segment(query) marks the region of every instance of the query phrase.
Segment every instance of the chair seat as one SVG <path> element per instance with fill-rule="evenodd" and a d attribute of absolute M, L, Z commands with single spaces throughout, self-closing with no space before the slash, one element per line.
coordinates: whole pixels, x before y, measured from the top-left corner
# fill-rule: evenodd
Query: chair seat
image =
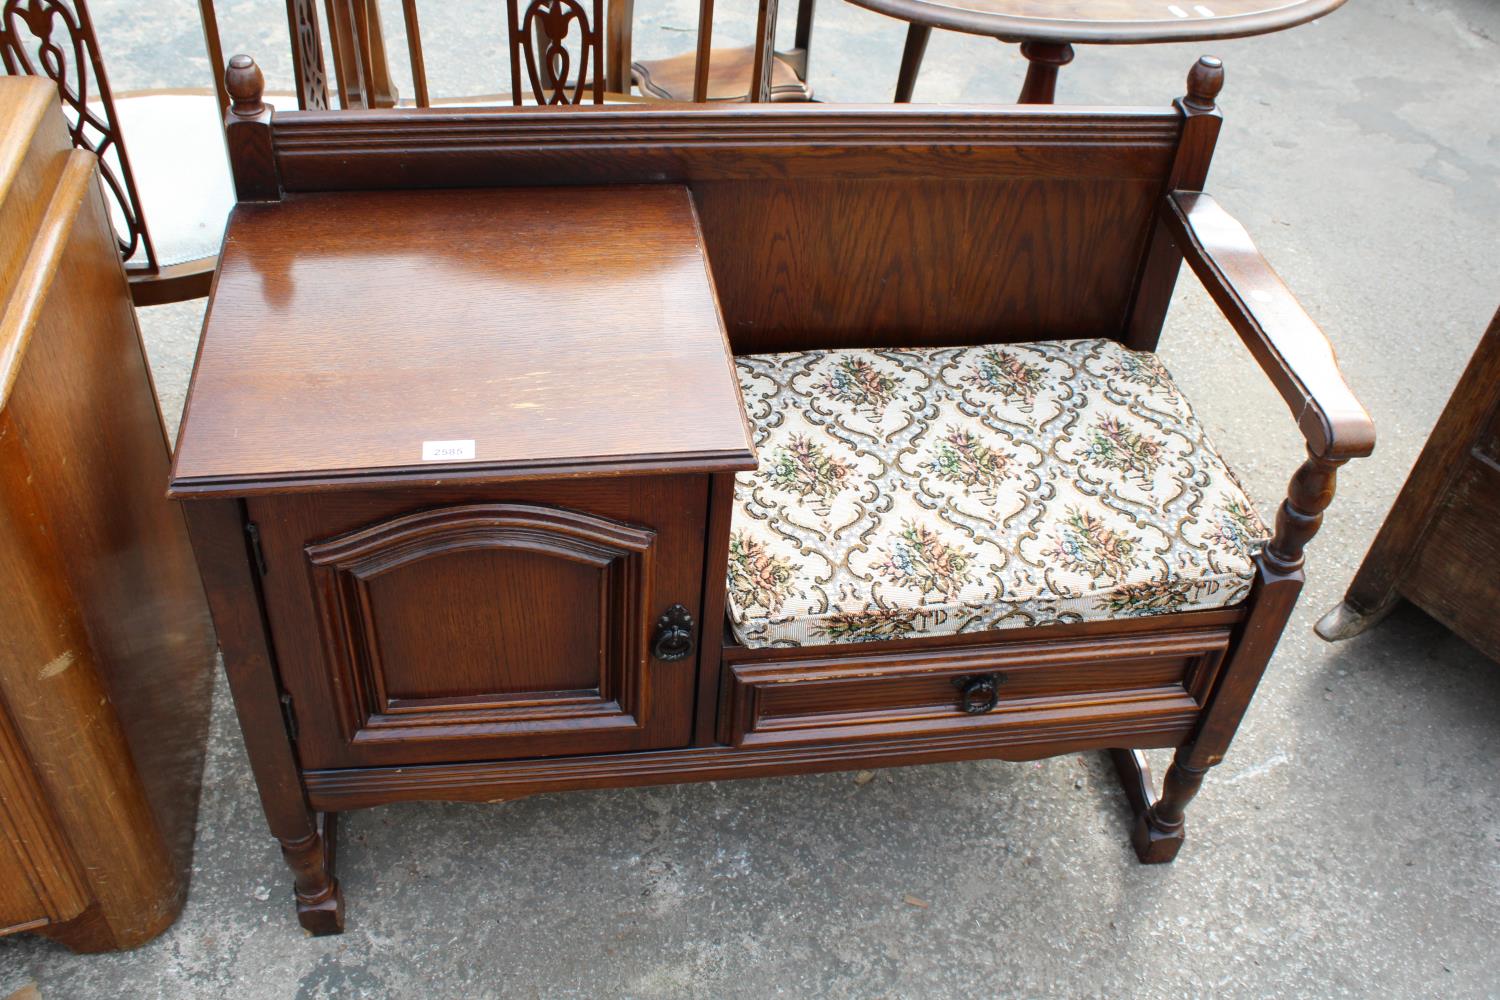
<path fill-rule="evenodd" d="M 632 66 L 633 75 L 642 94 L 669 101 L 692 102 L 696 54 L 690 52 L 669 58 L 635 62 Z M 748 102 L 753 75 L 754 47 L 715 49 L 710 52 L 707 100 L 711 102 Z M 799 77 L 791 64 L 779 54 L 773 54 L 770 93 L 771 102 L 805 102 L 813 100 L 811 87 Z"/>
<path fill-rule="evenodd" d="M 821 645 L 1133 617 L 1230 605 L 1245 598 L 1254 574 L 1253 556 L 1269 533 L 1158 357 L 1103 339 L 952 348 L 817 351 L 740 357 L 738 371 L 760 465 L 737 478 L 731 536 L 728 606 L 734 634 L 745 646 Z"/>
<path fill-rule="evenodd" d="M 140 196 L 141 209 L 162 267 L 215 256 L 219 251 L 227 218 L 235 202 L 217 99 L 213 93 L 144 92 L 118 95 L 114 104 Z"/>

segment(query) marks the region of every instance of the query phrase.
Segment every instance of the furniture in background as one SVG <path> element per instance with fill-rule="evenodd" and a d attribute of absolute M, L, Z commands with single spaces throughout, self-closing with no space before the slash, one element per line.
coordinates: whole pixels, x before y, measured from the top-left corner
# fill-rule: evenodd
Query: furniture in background
<path fill-rule="evenodd" d="M 34 78 L 0 79 L 0 320 L 0 636 L 0 933 L 35 929 L 83 952 L 136 946 L 174 921 L 187 892 L 216 644 L 181 511 L 162 495 L 169 450 L 93 155 L 71 146 L 53 84 Z"/>
<path fill-rule="evenodd" d="M 774 49 L 778 5 L 772 0 L 759 0 L 755 45 L 738 48 L 712 50 L 713 0 L 699 0 L 698 42 L 693 52 L 674 57 L 636 62 L 631 59 L 634 0 L 503 0 L 512 67 L 512 101 L 520 105 L 528 88 L 540 103 L 580 103 L 586 95 L 594 102 L 629 99 L 633 83 L 639 85 L 643 96 L 678 102 L 810 101 L 806 75 L 815 0 L 800 0 L 793 48 L 782 53 Z M 396 107 L 400 99 L 391 77 L 385 40 L 376 0 L 326 0 L 336 89 L 343 108 Z M 299 109 L 331 108 L 316 0 L 288 0 L 287 8 L 296 72 Z M 417 1 L 401 0 L 408 56 L 417 108 L 431 107 Z M 210 42 L 212 65 L 224 66 L 222 50 Z M 207 18 L 211 17 L 212 0 L 199 0 Z M 220 84 L 221 103 L 227 108 L 228 96 Z M 548 36 L 548 23 L 557 37 Z M 522 69 L 529 57 L 531 70 Z"/>
<path fill-rule="evenodd" d="M 1336 469 L 1373 448 L 1373 426 L 1342 380 L 1331 347 L 1235 222 L 1201 191 L 1220 125 L 1218 60 L 1198 61 L 1183 99 L 1163 110 L 626 106 L 276 114 L 263 103 L 259 69 L 242 55 L 230 61 L 228 138 L 239 193 L 181 429 L 169 492 L 183 501 L 265 815 L 293 873 L 300 922 L 315 934 L 343 928 L 343 895 L 333 867 L 338 813 L 407 799 L 491 801 L 555 791 L 1110 749 L 1135 813 L 1132 842 L 1142 862 L 1171 861 L 1184 839 L 1184 810 L 1233 737 L 1303 584 L 1303 553 L 1333 495 Z M 1153 352 L 1185 258 L 1294 413 L 1309 450 L 1268 532 Z M 1158 797 L 1142 752 L 1176 749 Z"/>
<path fill-rule="evenodd" d="M 712 50 L 713 0 L 700 0 L 698 45 L 697 52 L 664 59 L 632 62 L 632 73 L 641 93 L 667 101 L 721 102 L 803 102 L 813 100 L 813 91 L 808 82 L 808 64 L 816 0 L 798 0 L 793 44 L 791 50 L 775 50 L 779 3 L 775 0 L 758 0 L 755 42 L 750 46 Z"/>
<path fill-rule="evenodd" d="M 234 202 L 220 131 L 230 100 L 217 71 L 214 90 L 111 92 L 87 0 L 0 0 L 0 60 L 7 74 L 42 76 L 56 83 L 75 146 L 97 154 L 135 304 L 148 307 L 207 295 L 222 234 L 222 220 Z M 713 0 L 701 0 L 698 51 L 676 58 L 631 63 L 630 47 L 633 0 L 611 3 L 605 16 L 603 0 L 532 0 L 518 13 L 516 0 L 505 0 L 511 17 L 544 17 L 552 10 L 587 40 L 581 51 L 562 48 L 573 60 L 605 63 L 605 92 L 617 97 L 628 94 L 634 76 L 643 94 L 668 101 L 796 101 L 812 99 L 805 78 L 815 0 L 800 0 L 794 47 L 786 52 L 774 51 L 777 5 L 769 0 L 760 3 L 756 45 L 711 51 Z M 374 0 L 324 0 L 334 71 L 331 81 L 326 71 L 317 0 L 288 0 L 286 7 L 299 108 L 330 109 L 330 84 L 342 108 L 395 107 L 400 97 L 391 76 L 378 5 Z M 416 1 L 402 1 L 417 107 L 430 105 Z M 197 0 L 209 65 L 225 66 L 214 0 Z M 535 58 L 546 34 L 536 33 L 524 39 L 511 38 L 515 80 L 525 53 L 547 79 L 546 62 Z M 143 170 L 138 178 L 124 140 L 128 132 Z M 511 96 L 520 104 L 523 90 L 517 83 Z"/>
<path fill-rule="evenodd" d="M 1057 71 L 1074 59 L 1073 44 L 1128 44 L 1201 41 L 1258 35 L 1281 30 L 1315 19 L 1341 6 L 1346 0 L 1219 0 L 1210 6 L 1186 0 L 1179 4 L 1142 0 L 1072 0 L 1063 4 L 1047 0 L 848 0 L 858 6 L 908 22 L 909 26 L 894 100 L 899 103 L 910 102 L 932 29 L 936 28 L 992 37 L 1004 43 L 1017 43 L 1029 66 L 1018 103 L 1049 104 L 1054 100 Z"/>
<path fill-rule="evenodd" d="M 111 201 L 111 214 L 135 303 L 145 306 L 206 296 L 213 272 L 224 218 L 234 201 L 221 132 L 223 106 L 216 106 L 210 92 L 163 91 L 114 94 L 111 90 L 86 0 L 0 0 L 0 59 L 7 74 L 45 77 L 54 83 L 68 121 L 71 143 L 99 156 L 101 176 Z M 126 149 L 126 134 L 130 134 L 137 165 L 144 167 L 138 178 Z M 211 17 L 204 26 L 212 48 L 218 43 Z M 210 15 L 212 0 L 201 0 Z"/>
<path fill-rule="evenodd" d="M 1375 625 L 1404 598 L 1422 608 L 1492 659 L 1500 661 L 1500 547 L 1500 314 L 1496 312 L 1343 599 L 1315 627 L 1319 635 L 1332 642 L 1352 637 Z"/>

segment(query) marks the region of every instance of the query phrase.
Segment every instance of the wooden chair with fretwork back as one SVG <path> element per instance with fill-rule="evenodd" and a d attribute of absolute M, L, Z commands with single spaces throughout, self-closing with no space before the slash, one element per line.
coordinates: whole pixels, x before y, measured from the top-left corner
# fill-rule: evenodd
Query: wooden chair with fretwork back
<path fill-rule="evenodd" d="M 553 98 L 576 92 L 575 102 L 600 90 L 587 75 L 589 67 L 603 65 L 602 99 L 629 99 L 634 85 L 644 97 L 670 101 L 723 102 L 811 100 L 806 78 L 815 0 L 799 0 L 793 48 L 781 52 L 774 49 L 778 5 L 772 0 L 760 0 L 754 44 L 740 48 L 712 49 L 713 0 L 699 0 L 699 41 L 693 52 L 658 60 L 632 61 L 633 0 L 595 3 L 591 0 L 506 0 L 507 24 L 533 24 L 528 43 L 513 35 L 508 39 L 513 68 L 511 101 L 524 104 L 522 85 L 531 82 L 524 61 L 530 51 L 542 91 L 550 77 L 544 60 L 537 60 L 538 50 L 548 47 L 544 24 L 550 19 L 567 26 L 568 36 L 561 39 L 569 68 L 585 66 L 584 87 L 572 72 Z M 324 65 L 320 21 L 316 0 L 286 0 L 300 109 L 331 108 L 330 84 L 345 108 L 395 107 L 400 101 L 391 74 L 376 0 L 324 0 L 334 64 L 331 78 Z M 431 106 L 417 0 L 401 0 L 414 94 L 411 102 L 420 108 Z M 222 51 L 209 52 L 215 65 L 223 65 Z M 530 88 L 532 97 L 546 104 L 559 102 L 539 97 L 537 88 Z"/>
<path fill-rule="evenodd" d="M 110 86 L 97 31 L 86 0 L 0 0 L 0 65 L 5 75 L 44 77 L 55 85 L 72 145 L 95 155 L 133 302 L 143 306 L 175 302 L 207 295 L 217 258 L 218 236 L 234 199 L 220 135 L 228 100 L 221 98 L 216 112 L 210 90 L 155 90 L 115 93 Z M 204 33 L 210 50 L 218 45 L 211 0 L 199 0 L 205 14 Z M 126 150 L 126 134 L 130 135 L 135 160 Z"/>

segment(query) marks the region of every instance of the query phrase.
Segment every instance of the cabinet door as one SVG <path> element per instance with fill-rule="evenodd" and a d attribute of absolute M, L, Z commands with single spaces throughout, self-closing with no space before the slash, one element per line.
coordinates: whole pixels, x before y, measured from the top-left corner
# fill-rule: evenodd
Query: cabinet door
<path fill-rule="evenodd" d="M 698 476 L 653 481 L 619 480 L 606 487 L 541 487 L 496 497 L 459 495 L 414 507 L 412 501 L 330 495 L 251 504 L 267 552 L 264 582 L 273 640 L 296 723 L 298 749 L 304 767 L 317 768 L 611 752 L 683 746 L 690 740 L 696 657 L 658 657 L 652 649 L 662 615 L 678 604 L 692 621 L 696 646 L 706 484 Z M 283 574 L 280 563 L 291 558 L 300 570 Z"/>

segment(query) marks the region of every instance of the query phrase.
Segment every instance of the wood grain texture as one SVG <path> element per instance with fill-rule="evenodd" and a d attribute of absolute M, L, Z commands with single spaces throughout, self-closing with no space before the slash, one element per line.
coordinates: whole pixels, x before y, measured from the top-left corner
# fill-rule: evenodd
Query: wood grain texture
<path fill-rule="evenodd" d="M 266 618 L 235 697 L 247 722 L 273 729 L 261 788 L 295 876 L 304 927 L 336 924 L 330 840 L 308 827 L 313 813 L 432 798 L 477 801 L 544 792 L 984 758 L 1029 759 L 1091 749 L 1114 749 L 1135 810 L 1133 838 L 1142 861 L 1169 861 L 1184 840 L 1184 812 L 1208 769 L 1223 757 L 1301 590 L 1303 553 L 1333 495 L 1333 474 L 1365 429 L 1331 388 L 1337 370 L 1288 310 L 1287 293 L 1229 231 L 1216 225 L 1188 249 L 1233 322 L 1292 401 L 1316 449 L 1292 480 L 1248 600 L 1231 609 L 835 647 L 740 648 L 724 628 L 733 468 L 678 463 L 655 442 L 692 433 L 701 380 L 729 376 L 719 322 L 695 328 L 699 347 L 712 340 L 717 364 L 697 366 L 674 394 L 627 396 L 607 379 L 630 361 L 566 320 L 572 301 L 592 283 L 611 288 L 639 249 L 681 231 L 637 210 L 613 230 L 632 256 L 569 271 L 587 242 L 483 256 L 475 281 L 447 278 L 471 243 L 508 230 L 495 210 L 471 230 L 458 206 L 505 206 L 507 220 L 563 219 L 585 204 L 595 219 L 649 195 L 696 210 L 697 281 L 716 299 L 734 352 L 1107 337 L 1150 348 L 1165 312 L 1190 230 L 1172 228 L 1166 210 L 1203 184 L 1219 127 L 1221 65 L 1201 60 L 1189 76 L 1188 93 L 1172 109 L 795 108 L 787 106 L 274 115 L 271 122 L 280 205 L 241 207 L 210 319 L 195 394 L 214 379 L 247 380 L 194 395 L 187 420 L 215 430 L 221 445 L 301 469 L 181 478 L 178 492 L 206 489 L 245 499 L 243 515 L 222 508 L 201 555 L 227 625 L 245 640 L 263 597 Z M 576 376 L 556 393 L 555 426 L 515 424 L 510 466 L 375 466 L 396 430 L 421 426 L 434 413 L 484 412 L 482 393 L 448 402 L 429 388 L 469 384 L 413 363 L 417 297 L 448 340 L 469 343 L 447 354 L 435 336 L 421 346 L 469 364 L 480 342 L 502 354 L 494 376 L 552 384 L 552 370 L 492 334 L 466 331 L 514 315 L 511 298 L 462 311 L 508 265 L 550 304 L 549 322 Z M 639 699 L 608 697 L 632 674 L 590 654 L 677 602 L 697 622 L 698 655 L 637 670 Z M 524 555 L 490 525 L 470 534 L 473 513 L 542 507 L 610 535 L 609 521 L 651 537 L 593 561 L 568 559 L 553 521 L 537 527 Z M 294 389 L 296 416 L 257 443 L 229 443 L 227 428 L 246 423 L 227 406 L 253 398 L 258 415 Z M 359 434 L 370 423 L 365 367 L 406 368 L 375 394 L 393 412 L 374 447 Z M 1158 796 L 1132 750 L 1162 746 L 1178 750 Z M 599 581 L 638 559 L 635 605 Z M 230 260 L 250 244 L 261 256 L 228 286 Z M 618 442 L 594 464 L 579 464 L 579 442 Z M 245 551 L 245 519 L 255 524 L 263 559 Z M 338 280 L 316 269 L 339 247 Z M 608 416 L 594 411 L 593 391 L 615 398 Z M 289 699 L 291 719 L 274 725 L 278 694 Z M 329 457 L 309 463 L 309 435 Z M 616 725 L 626 716 L 647 720 L 632 733 Z"/>
<path fill-rule="evenodd" d="M 1183 120 L 1175 110 L 845 108 L 813 109 L 779 105 L 686 109 L 572 109 L 540 115 L 529 109 L 393 116 L 372 113 L 356 121 L 323 114 L 277 116 L 275 129 L 282 184 L 290 191 L 365 184 L 426 185 L 533 183 L 542 174 L 561 184 L 650 180 L 685 183 L 693 193 L 730 340 L 736 353 L 851 346 L 889 346 L 1120 335 L 1132 304 L 1135 274 L 1175 157 Z"/>
<path fill-rule="evenodd" d="M 1341 6 L 1345 0 L 1216 0 L 1210 8 L 1192 4 L 1179 5 L 1187 16 L 1174 15 L 1169 5 L 1153 0 L 885 0 L 849 0 L 856 5 L 903 20 L 1015 42 L 1034 40 L 1102 44 L 1180 42 L 1250 36 L 1281 30 L 1324 16 Z"/>
<path fill-rule="evenodd" d="M 953 182 L 945 179 L 910 182 L 870 179 L 859 182 L 808 180 L 793 186 L 778 182 L 704 182 L 695 187 L 732 343 L 737 353 L 768 353 L 815 348 L 932 346 L 1118 335 L 1132 295 L 1131 270 L 1119 265 L 1142 254 L 1156 185 L 1152 182 L 1051 180 Z"/>
<path fill-rule="evenodd" d="M 1214 57 L 1202 56 L 1194 64 L 1187 77 L 1188 94 L 1173 102 L 1182 119 L 1182 133 L 1171 167 L 1162 189 L 1163 199 L 1176 190 L 1199 191 L 1204 189 L 1223 120 L 1214 100 L 1223 86 L 1225 74 L 1221 61 Z M 1164 218 L 1158 213 L 1146 251 L 1140 263 L 1135 298 L 1130 308 L 1123 343 L 1135 350 L 1156 350 L 1183 261 L 1183 252 Z"/>
<path fill-rule="evenodd" d="M 161 495 L 168 462 L 165 437 L 93 155 L 68 149 L 60 128 L 33 127 L 29 142 L 49 145 L 49 156 L 9 145 L 0 164 L 7 218 L 35 220 L 31 230 L 6 231 L 26 252 L 0 289 L 0 343 L 6 346 L 4 391 L 0 398 L 0 576 L 6 595 L 0 639 L 0 711 L 8 715 L 3 767 L 32 770 L 4 777 L 10 836 L 19 838 L 42 900 L 49 899 L 46 931 L 78 950 L 132 947 L 171 924 L 186 892 L 207 721 L 214 640 L 180 512 Z M 36 195 L 39 176 L 54 182 L 40 213 L 15 210 L 12 200 Z M 8 79 L 0 82 L 0 96 L 17 93 Z"/>
<path fill-rule="evenodd" d="M 702 476 L 631 477 L 471 487 L 262 497 L 249 502 L 249 516 L 257 524 L 266 560 L 265 597 L 283 688 L 290 695 L 298 722 L 298 757 L 304 769 L 686 746 L 692 735 L 695 662 L 663 663 L 645 654 L 653 622 L 669 606 L 680 603 L 699 620 L 708 481 Z M 356 610 L 352 630 L 323 589 L 316 565 L 344 540 L 390 532 L 386 526 L 413 515 L 433 527 L 421 542 L 371 553 L 378 566 L 413 554 L 412 544 L 431 547 L 431 557 L 421 561 L 423 590 L 401 589 L 343 602 Z M 473 528 L 475 504 L 551 511 L 557 527 L 512 528 L 505 538 L 486 525 Z M 598 547 L 597 567 L 580 575 L 579 553 L 566 536 L 608 531 L 616 539 Z M 422 644 L 436 623 L 452 622 L 453 634 Z"/>
<path fill-rule="evenodd" d="M 294 898 L 305 928 L 320 934 L 342 925 L 342 896 L 330 862 L 332 847 L 324 841 L 325 818 L 309 810 L 295 748 L 283 709 L 278 664 L 270 641 L 259 584 L 248 545 L 244 504 L 233 499 L 207 499 L 184 505 L 192 541 L 219 636 L 225 672 L 267 823 L 294 874 Z"/>
<path fill-rule="evenodd" d="M 47 800 L 47 795 L 5 706 L 0 705 L 0 799 L 6 806 L 0 813 L 0 896 L 0 935 L 68 921 L 82 914 L 91 904 L 88 886 L 68 843 L 61 821 Z M 21 643 L 13 643 L 6 653 L 17 651 Z"/>
<path fill-rule="evenodd" d="M 924 652 L 860 654 L 825 646 L 822 659 L 803 654 L 787 660 L 728 665 L 732 690 L 723 724 L 725 741 L 734 746 L 788 745 L 977 729 L 1006 729 L 1029 733 L 1037 742 L 1048 742 L 1083 718 L 1102 725 L 1149 719 L 1163 731 L 1176 723 L 1185 736 L 1194 722 L 1228 645 L 1227 629 L 987 646 L 979 643 Z M 961 682 L 981 674 L 996 685 L 999 702 L 986 712 L 966 712 L 959 696 Z"/>
<path fill-rule="evenodd" d="M 1325 638 L 1346 638 L 1373 623 L 1402 596 L 1409 596 L 1493 658 L 1500 660 L 1500 628 L 1492 611 L 1498 602 L 1494 555 L 1500 548 L 1500 490 L 1495 483 L 1496 469 L 1500 469 L 1500 314 L 1497 310 L 1468 363 L 1345 595 L 1346 618 L 1355 626 L 1333 635 L 1330 622 L 1319 623 Z"/>
<path fill-rule="evenodd" d="M 10 76 L 0 88 L 0 231 L 8 235 L 0 243 L 0 289 L 10 289 L 31 251 L 30 235 L 37 231 L 68 159 L 68 136 L 63 117 L 56 110 L 56 88 L 44 78 Z M 23 350 L 23 345 L 0 341 L 0 385 L 9 385 L 11 373 Z"/>
<path fill-rule="evenodd" d="M 242 491 L 251 481 L 289 486 L 322 477 L 392 472 L 438 480 L 460 475 L 495 478 L 537 468 L 745 468 L 753 464 L 739 398 L 688 196 L 678 187 L 555 191 L 492 191 L 300 196 L 274 205 L 238 207 L 233 218 L 182 425 L 173 480 L 174 492 Z M 422 463 L 423 441 L 473 440 L 473 461 Z M 617 253 L 622 238 L 634 246 L 628 257 Z"/>
<path fill-rule="evenodd" d="M 1500 606 L 1500 489 L 1500 464 L 1475 457 L 1463 461 L 1460 474 L 1440 499 L 1430 527 L 1405 574 L 1401 589 L 1416 603 L 1492 659 L 1500 661 L 1500 628 L 1495 609 Z"/>
<path fill-rule="evenodd" d="M 264 80 L 260 69 L 246 55 L 236 55 L 230 59 L 225 72 L 225 88 L 232 102 L 224 120 L 225 141 L 233 167 L 233 176 L 237 199 L 242 202 L 276 200 L 280 193 L 274 155 L 274 140 L 271 129 L 273 109 L 263 101 Z"/>
<path fill-rule="evenodd" d="M 987 759 L 1022 761 L 1113 747 L 1150 749 L 1174 746 L 1181 740 L 1181 726 L 1172 718 L 1164 729 L 1134 718 L 1112 724 L 1081 724 L 1054 732 L 1053 742 L 1040 742 L 1024 731 L 995 728 L 805 746 L 746 748 L 718 746 L 613 755 L 306 772 L 309 800 L 323 809 L 346 810 L 399 801 L 496 801 L 547 792 L 673 784 Z"/>
<path fill-rule="evenodd" d="M 592 610 L 613 603 L 619 589 L 639 586 L 648 570 L 655 532 L 557 508 L 518 504 L 468 504 L 417 512 L 305 547 L 325 615 L 342 627 L 340 639 L 358 645 L 368 667 L 373 711 L 410 711 L 427 702 L 452 708 L 471 691 L 488 692 L 503 701 L 514 696 L 566 695 L 602 687 L 598 656 L 615 645 L 602 632 L 603 621 L 579 615 L 546 627 L 542 621 L 556 609 Z M 423 621 L 391 620 L 401 608 L 422 605 Z"/>
<path fill-rule="evenodd" d="M 636 82 L 642 93 L 664 100 L 681 102 L 693 100 L 696 65 L 699 57 L 696 51 L 662 59 L 637 61 L 631 66 Z M 710 69 L 707 76 L 704 100 L 716 102 L 747 102 L 753 100 L 752 81 L 755 53 L 754 46 L 711 50 L 708 55 Z M 812 90 L 797 74 L 793 66 L 782 55 L 774 58 L 769 94 L 772 102 L 811 100 Z"/>
<path fill-rule="evenodd" d="M 705 107 L 617 105 L 554 108 L 453 108 L 365 112 L 276 112 L 273 126 L 279 182 L 286 192 L 535 185 L 540 175 L 550 184 L 685 183 L 693 180 L 910 177 L 1073 177 L 1163 179 L 1183 125 L 1174 108 L 1013 107 L 736 105 L 718 104 Z"/>
<path fill-rule="evenodd" d="M 1190 265 L 1290 407 L 1313 453 L 1333 460 L 1369 455 L 1375 446 L 1375 425 L 1345 382 L 1330 343 L 1258 251 L 1245 230 L 1207 195 L 1181 191 L 1168 199 L 1163 216 L 1183 250 Z"/>

